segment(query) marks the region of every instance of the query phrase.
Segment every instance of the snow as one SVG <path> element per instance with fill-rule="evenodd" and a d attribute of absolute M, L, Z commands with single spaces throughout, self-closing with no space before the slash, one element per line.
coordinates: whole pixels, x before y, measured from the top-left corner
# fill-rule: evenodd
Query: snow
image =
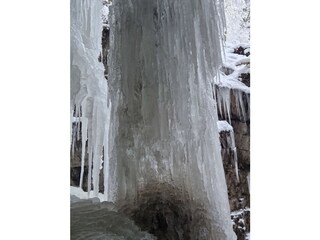
<path fill-rule="evenodd" d="M 110 27 L 108 17 L 109 19 L 109 8 L 111 5 L 111 3 L 107 3 L 103 5 L 101 13 L 102 17 L 103 26 L 108 28 Z"/>
<path fill-rule="evenodd" d="M 237 47 L 232 45 L 226 49 L 226 62 L 222 65 L 229 68 L 233 70 L 232 74 L 227 75 L 221 71 L 220 72 L 219 78 L 216 78 L 215 81 L 216 85 L 223 88 L 234 89 L 239 90 L 245 93 L 250 94 L 250 88 L 240 81 L 239 82 L 238 78 L 241 73 L 246 73 L 250 72 L 250 68 L 242 63 L 250 63 L 250 57 L 233 53 L 233 49 Z"/>
<path fill-rule="evenodd" d="M 75 196 L 80 199 L 99 199 L 100 202 L 106 201 L 105 195 L 101 193 L 100 192 L 97 196 L 93 191 L 90 191 L 90 193 L 83 191 L 80 187 L 76 187 L 70 186 L 70 196 Z"/>
<path fill-rule="evenodd" d="M 242 215 L 244 212 L 249 211 L 250 211 L 250 208 L 243 208 L 245 209 L 241 209 L 234 211 L 231 212 L 231 216 L 235 216 Z"/>
<path fill-rule="evenodd" d="M 226 131 L 233 131 L 233 127 L 226 121 L 222 120 L 223 121 L 218 121 L 217 123 L 219 132 Z"/>
<path fill-rule="evenodd" d="M 250 3 L 248 3 L 244 0 L 225 0 L 224 3 L 225 7 L 226 23 L 227 27 L 226 32 L 226 39 L 228 42 L 235 43 L 242 42 L 240 43 L 246 42 L 244 43 L 249 42 L 250 30 L 248 21 L 243 19 L 246 19 L 248 15 L 248 11 L 250 7 Z"/>
<path fill-rule="evenodd" d="M 228 44 L 225 52 L 226 58 L 222 68 L 220 69 L 218 77 L 214 78 L 215 88 L 215 94 L 216 98 L 220 115 L 231 124 L 230 105 L 231 107 L 231 96 L 234 96 L 236 106 L 238 115 L 241 119 L 245 121 L 249 118 L 250 110 L 249 98 L 250 94 L 250 87 L 247 86 L 238 79 L 241 74 L 246 73 L 250 73 L 250 57 L 243 55 L 233 53 L 234 49 L 243 46 L 247 47 L 246 44 L 240 45 L 236 45 Z M 249 107 L 248 112 L 246 112 L 244 105 L 243 97 L 244 95 Z"/>
<path fill-rule="evenodd" d="M 220 79 L 222 80 L 218 83 L 216 85 L 222 88 L 234 89 L 239 90 L 246 93 L 250 93 L 250 88 L 248 87 L 243 83 L 236 79 L 232 77 L 226 76 L 221 75 Z"/>

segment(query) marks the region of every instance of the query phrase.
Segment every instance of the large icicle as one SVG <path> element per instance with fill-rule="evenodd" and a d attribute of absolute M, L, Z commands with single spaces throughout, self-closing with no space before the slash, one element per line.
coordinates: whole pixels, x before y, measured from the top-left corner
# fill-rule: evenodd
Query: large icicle
<path fill-rule="evenodd" d="M 216 90 L 219 92 L 216 95 L 218 104 L 219 112 L 223 117 L 224 115 L 224 119 L 228 120 L 228 121 L 231 125 L 231 117 L 230 108 L 231 104 L 230 93 L 230 89 L 225 87 L 222 87 Z"/>
<path fill-rule="evenodd" d="M 101 18 L 102 2 L 99 0 L 71 0 L 71 114 L 73 114 L 75 107 L 78 120 L 77 138 L 79 138 L 80 123 L 79 118 L 88 119 L 81 122 L 82 129 L 81 133 L 82 137 L 81 176 L 80 186 L 82 186 L 84 166 L 85 148 L 88 152 L 88 194 L 93 184 L 93 197 L 97 197 L 99 190 L 100 161 L 102 154 L 102 149 L 107 149 L 107 146 L 103 146 L 105 130 L 108 124 L 106 118 L 108 110 L 107 103 L 107 95 L 108 89 L 107 82 L 104 77 L 104 69 L 103 64 L 98 61 L 101 50 L 101 45 L 102 23 Z M 86 141 L 88 138 L 88 145 L 86 149 Z"/>
<path fill-rule="evenodd" d="M 82 188 L 83 180 L 84 171 L 85 155 L 86 151 L 87 133 L 87 128 L 88 122 L 86 118 L 83 118 L 81 124 L 81 131 L 82 145 L 81 162 L 81 167 L 80 178 L 80 182 L 79 187 Z"/>
<path fill-rule="evenodd" d="M 220 40 L 223 24 L 219 16 L 223 17 L 223 1 L 211 0 L 194 1 L 188 0 L 142 0 L 138 1 L 124 0 L 115 0 L 110 12 L 111 44 L 108 63 L 111 62 L 109 75 L 110 95 L 112 102 L 109 149 L 110 161 L 110 174 L 109 199 L 116 202 L 124 212 L 132 216 L 137 224 L 166 239 L 174 235 L 178 239 L 191 239 L 206 240 L 210 239 L 225 240 L 235 239 L 231 224 L 227 190 L 220 152 L 219 134 L 217 127 L 217 114 L 212 92 L 211 81 L 214 77 L 221 62 L 221 49 Z"/>
<path fill-rule="evenodd" d="M 216 98 L 218 106 L 218 112 L 222 118 L 226 120 L 231 124 L 231 107 L 232 101 L 235 101 L 236 110 L 237 112 L 236 113 L 240 120 L 245 122 L 246 121 L 250 118 L 250 92 L 245 92 L 241 89 L 225 87 L 220 84 L 217 84 L 214 89 L 215 93 L 214 95 Z M 246 102 L 246 106 L 244 100 L 244 98 Z"/>
<path fill-rule="evenodd" d="M 103 164 L 104 182 L 104 192 L 105 196 L 104 196 L 106 201 L 109 200 L 108 194 L 109 188 L 109 164 L 110 166 L 109 160 L 108 145 L 109 127 L 111 125 L 107 124 L 105 127 L 104 141 L 103 146 L 104 144 L 104 152 L 103 150 L 104 156 L 103 154 L 104 160 Z M 108 107 L 108 111 L 107 113 L 106 120 L 109 124 L 110 120 L 110 115 L 111 107 Z"/>

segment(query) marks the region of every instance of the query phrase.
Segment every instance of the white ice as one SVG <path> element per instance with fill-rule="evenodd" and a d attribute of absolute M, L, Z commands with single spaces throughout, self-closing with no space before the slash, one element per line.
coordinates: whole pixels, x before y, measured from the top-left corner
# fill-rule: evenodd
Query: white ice
<path fill-rule="evenodd" d="M 231 224 L 227 191 L 220 151 L 219 134 L 217 124 L 218 119 L 212 92 L 211 80 L 215 77 L 222 63 L 221 38 L 224 28 L 224 15 L 221 1 L 215 0 L 192 1 L 178 0 L 145 0 L 137 1 L 123 0 L 114 2 L 109 14 L 110 26 L 110 64 L 109 82 L 111 100 L 114 105 L 111 111 L 109 148 L 110 170 L 109 198 L 116 202 L 130 204 L 138 207 L 140 202 L 148 202 L 139 195 L 145 191 L 151 191 L 158 186 L 170 186 L 176 194 L 184 194 L 183 202 L 188 200 L 203 204 L 202 209 L 211 223 L 201 226 L 202 231 L 196 232 L 197 226 L 192 226 L 195 233 L 194 239 L 235 239 Z"/>
<path fill-rule="evenodd" d="M 76 133 L 73 134 L 72 151 L 74 150 L 75 138 L 79 139 L 80 135 L 80 122 L 83 128 L 81 132 L 82 138 L 81 175 L 80 184 L 82 187 L 85 155 L 88 154 L 89 167 L 88 178 L 88 186 L 93 185 L 94 196 L 98 196 L 99 190 L 99 179 L 102 150 L 108 147 L 103 145 L 105 137 L 105 130 L 109 124 L 106 120 L 108 109 L 108 87 L 106 79 L 104 77 L 104 69 L 103 64 L 98 61 L 101 50 L 101 45 L 102 23 L 101 18 L 102 2 L 98 0 L 71 0 L 71 95 L 70 107 L 71 115 L 71 124 L 75 119 L 77 128 Z M 73 116 L 74 109 L 76 109 L 76 115 Z M 87 141 L 87 148 L 85 147 Z"/>

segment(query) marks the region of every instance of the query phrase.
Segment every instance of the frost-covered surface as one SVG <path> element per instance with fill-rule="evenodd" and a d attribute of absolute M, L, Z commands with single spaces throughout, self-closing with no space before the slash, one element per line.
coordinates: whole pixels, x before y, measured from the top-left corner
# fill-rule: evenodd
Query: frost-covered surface
<path fill-rule="evenodd" d="M 93 185 L 93 196 L 97 197 L 99 190 L 99 178 L 101 162 L 101 157 L 104 149 L 105 156 L 104 157 L 105 164 L 104 170 L 108 172 L 107 141 L 109 123 L 108 119 L 110 110 L 108 106 L 108 89 L 107 82 L 104 77 L 104 67 L 98 60 L 101 49 L 101 39 L 102 27 L 101 16 L 102 2 L 99 0 L 71 0 L 71 96 L 70 121 L 71 127 L 75 117 L 79 119 L 76 122 L 77 130 L 71 133 L 72 144 L 71 148 L 74 148 L 75 139 L 79 140 L 81 134 L 82 146 L 80 188 L 83 184 L 84 164 L 86 154 L 88 154 L 88 165 L 89 169 L 88 178 L 88 186 Z"/>
<path fill-rule="evenodd" d="M 250 94 L 250 88 L 243 83 L 238 79 L 241 74 L 250 72 L 250 56 L 243 55 L 234 53 L 234 50 L 241 46 L 247 49 L 251 49 L 245 45 L 247 44 L 239 45 L 233 45 L 227 44 L 225 50 L 225 60 L 223 64 L 223 68 L 219 72 L 219 77 L 214 79 L 217 86 L 233 89 L 239 90 L 246 93 Z"/>
<path fill-rule="evenodd" d="M 246 212 L 250 211 L 250 208 L 244 208 L 246 209 L 241 209 L 231 212 L 231 216 L 236 216 L 244 214 L 244 212 Z"/>
<path fill-rule="evenodd" d="M 250 30 L 250 1 L 248 0 L 224 0 L 226 20 L 227 26 L 226 40 L 234 44 L 239 42 L 243 43 L 247 43 L 249 42 Z"/>
<path fill-rule="evenodd" d="M 233 131 L 233 127 L 226 121 L 222 120 L 223 121 L 218 121 L 217 124 L 219 132 L 226 131 Z"/>
<path fill-rule="evenodd" d="M 157 229 L 159 223 L 142 221 L 158 214 L 168 224 L 166 231 L 181 234 L 178 239 L 235 239 L 230 220 L 230 214 L 226 184 L 220 153 L 219 135 L 217 125 L 217 114 L 213 97 L 210 79 L 214 78 L 221 63 L 221 47 L 220 38 L 223 28 L 222 18 L 223 14 L 219 1 L 207 0 L 200 1 L 170 0 L 147 0 L 135 1 L 124 0 L 115 2 L 110 9 L 111 30 L 109 62 L 111 62 L 109 80 L 113 106 L 111 115 L 110 140 L 110 199 L 123 207 L 127 213 L 132 213 L 138 223 L 140 219 L 143 224 L 155 224 L 148 227 Z M 162 211 L 169 211 L 164 216 Z"/>
<path fill-rule="evenodd" d="M 99 199 L 100 202 L 106 201 L 107 200 L 104 194 L 100 193 L 99 192 L 97 197 L 92 190 L 90 193 L 84 191 L 81 189 L 83 188 L 70 186 L 70 195 L 73 196 L 74 196 L 80 199 L 90 199 L 95 198 Z"/>
<path fill-rule="evenodd" d="M 246 86 L 244 83 L 239 80 L 241 74 L 245 74 L 250 73 L 250 57 L 245 55 L 239 54 L 234 53 L 235 49 L 239 48 L 240 46 L 244 48 L 248 51 L 251 50 L 247 44 L 238 44 L 234 45 L 227 43 L 225 51 L 225 60 L 221 69 L 220 69 L 218 77 L 214 78 L 215 88 L 215 94 L 217 102 L 219 113 L 231 124 L 231 94 L 233 95 L 235 102 L 238 116 L 240 116 L 242 120 L 246 120 L 249 118 L 250 100 L 250 87 Z M 248 111 L 245 110 L 245 104 L 244 102 L 245 100 L 248 107 Z"/>
<path fill-rule="evenodd" d="M 103 25 L 107 27 L 109 27 L 108 19 L 109 15 L 109 6 L 105 5 L 104 5 L 102 9 L 102 15 Z"/>

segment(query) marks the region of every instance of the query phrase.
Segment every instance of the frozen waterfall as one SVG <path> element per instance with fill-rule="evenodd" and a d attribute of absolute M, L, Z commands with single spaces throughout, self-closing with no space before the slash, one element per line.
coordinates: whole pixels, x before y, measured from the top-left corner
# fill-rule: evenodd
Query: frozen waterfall
<path fill-rule="evenodd" d="M 235 239 L 231 224 L 227 190 L 220 152 L 216 105 L 212 92 L 212 82 L 221 63 L 221 39 L 224 26 L 222 1 L 208 0 L 199 1 L 185 0 L 142 0 L 138 1 L 120 0 L 114 2 L 110 10 L 110 27 L 111 31 L 109 60 L 110 66 L 109 85 L 111 102 L 112 102 L 109 151 L 110 161 L 109 190 L 108 194 L 112 200 L 144 230 L 148 230 L 160 239 Z"/>
<path fill-rule="evenodd" d="M 109 13 L 110 34 L 109 79 L 105 81 L 103 65 L 98 60 L 101 49 L 101 33 L 102 29 L 101 14 L 102 5 L 100 0 L 71 0 L 71 124 L 76 125 L 72 135 L 72 150 L 74 141 L 81 138 L 82 146 L 80 187 L 84 180 L 84 165 L 88 165 L 88 193 L 93 186 L 92 197 L 99 197 L 100 176 L 104 175 L 104 199 L 114 202 L 121 213 L 131 218 L 141 230 L 146 231 L 161 239 L 231 240 L 236 238 L 232 230 L 227 190 L 220 152 L 219 135 L 217 125 L 217 107 L 213 97 L 212 84 L 222 62 L 222 51 L 221 39 L 223 35 L 224 25 L 223 1 L 215 0 L 196 1 L 192 0 L 114 0 Z"/>

